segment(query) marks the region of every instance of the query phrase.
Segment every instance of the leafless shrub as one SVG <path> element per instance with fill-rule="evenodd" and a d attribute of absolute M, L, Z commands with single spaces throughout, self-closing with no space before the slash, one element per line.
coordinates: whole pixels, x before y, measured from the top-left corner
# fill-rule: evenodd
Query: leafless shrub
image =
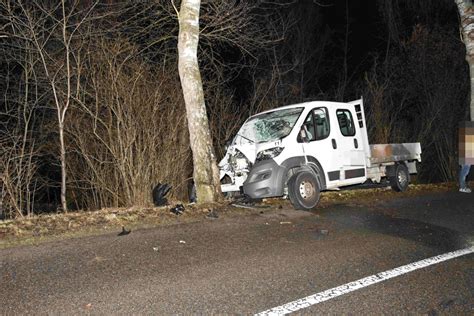
<path fill-rule="evenodd" d="M 409 135 L 401 135 L 398 129 L 399 127 L 400 116 L 404 109 L 408 96 L 408 92 L 398 88 L 396 81 L 391 73 L 386 73 L 383 65 L 380 67 L 375 59 L 373 67 L 370 72 L 365 75 L 365 97 L 367 125 L 371 143 L 404 142 L 403 137 Z"/>
<path fill-rule="evenodd" d="M 39 148 L 36 144 L 34 134 L 39 124 L 36 113 L 39 106 L 42 90 L 35 70 L 36 56 L 30 49 L 18 50 L 16 39 L 11 39 L 7 42 L 11 47 L 0 46 L 0 54 L 4 70 L 1 74 L 1 82 L 0 89 L 2 96 L 0 103 L 0 217 L 13 218 L 33 215 L 35 207 L 35 199 L 42 186 L 42 182 L 37 173 L 39 152 Z"/>
<path fill-rule="evenodd" d="M 425 150 L 424 158 L 432 161 L 431 170 L 424 171 L 426 176 L 436 175 L 443 180 L 455 179 L 458 167 L 457 160 L 457 127 L 459 122 L 463 120 L 465 112 L 468 107 L 465 102 L 469 89 L 468 82 L 458 75 L 467 72 L 464 59 L 464 51 L 461 43 L 457 40 L 453 40 L 452 35 L 440 28 L 429 29 L 418 24 L 414 29 L 411 36 L 402 44 L 407 57 L 407 77 L 413 90 L 412 95 L 417 96 L 410 115 L 417 115 L 413 128 L 417 138 L 423 143 Z"/>
<path fill-rule="evenodd" d="M 36 176 L 37 165 L 35 161 L 36 154 L 32 146 L 28 146 L 22 143 L 21 137 L 15 137 L 7 136 L 0 139 L 0 215 L 9 218 L 28 216 L 33 215 L 34 202 L 35 194 L 39 185 Z"/>
<path fill-rule="evenodd" d="M 380 65 L 376 64 L 366 76 L 364 93 L 370 138 L 372 142 L 404 142 L 415 141 L 421 143 L 423 152 L 420 175 L 424 181 L 442 180 L 446 181 L 455 179 L 457 172 L 457 130 L 458 122 L 464 120 L 466 106 L 465 101 L 469 86 L 459 75 L 468 69 L 464 64 L 462 44 L 452 39 L 451 34 L 440 28 L 431 29 L 418 24 L 409 37 L 401 41 L 399 46 Z"/>
<path fill-rule="evenodd" d="M 77 102 L 79 106 L 73 112 L 73 116 L 68 125 L 68 133 L 73 141 L 69 149 L 75 153 L 70 171 L 82 199 L 82 204 L 88 207 L 146 205 L 151 203 L 151 193 L 153 186 L 159 182 L 172 184 L 174 197 L 182 198 L 187 191 L 186 180 L 190 175 L 190 154 L 185 112 L 179 88 L 179 81 L 174 72 L 159 72 L 146 65 L 136 57 L 136 48 L 125 42 L 104 40 L 97 42 L 95 52 L 88 55 L 88 76 L 86 84 L 86 93 Z"/>

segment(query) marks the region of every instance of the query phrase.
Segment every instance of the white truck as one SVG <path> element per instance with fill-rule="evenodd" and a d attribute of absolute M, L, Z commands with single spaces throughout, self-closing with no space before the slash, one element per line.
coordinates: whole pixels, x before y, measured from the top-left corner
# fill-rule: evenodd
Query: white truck
<path fill-rule="evenodd" d="M 315 208 L 319 201 L 321 191 L 337 189 L 341 187 L 363 183 L 369 180 L 378 184 L 383 178 L 388 178 L 392 188 L 397 191 L 406 191 L 410 180 L 410 174 L 416 173 L 416 161 L 421 162 L 421 143 L 383 144 L 369 145 L 363 103 L 361 99 L 348 103 L 316 101 L 284 106 L 257 114 L 247 119 L 233 139 L 224 157 L 219 163 L 221 182 L 221 188 L 224 193 L 240 192 L 254 199 L 273 197 L 288 197 L 296 209 L 309 210 Z"/>

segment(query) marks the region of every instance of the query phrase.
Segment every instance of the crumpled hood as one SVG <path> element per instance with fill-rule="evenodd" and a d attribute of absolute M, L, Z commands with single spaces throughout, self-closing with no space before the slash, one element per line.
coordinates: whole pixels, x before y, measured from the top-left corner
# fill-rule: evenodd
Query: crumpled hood
<path fill-rule="evenodd" d="M 282 146 L 282 140 L 273 141 L 262 143 L 255 143 L 235 144 L 231 145 L 227 150 L 226 154 L 223 158 L 219 163 L 219 169 L 226 169 L 225 166 L 229 163 L 229 158 L 236 155 L 240 151 L 248 160 L 252 164 L 254 164 L 258 153 L 263 150 L 275 147 L 279 147 Z"/>

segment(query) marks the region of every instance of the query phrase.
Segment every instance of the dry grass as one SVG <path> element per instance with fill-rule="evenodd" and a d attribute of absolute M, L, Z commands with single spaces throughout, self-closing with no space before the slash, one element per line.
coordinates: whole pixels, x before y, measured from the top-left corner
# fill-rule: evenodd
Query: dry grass
<path fill-rule="evenodd" d="M 132 230 L 143 228 L 172 225 L 199 221 L 205 219 L 210 210 L 218 210 L 219 217 L 238 216 L 261 212 L 263 207 L 266 212 L 277 211 L 282 208 L 291 208 L 290 201 L 276 198 L 262 200 L 261 204 L 248 208 L 235 207 L 227 203 L 210 205 L 198 205 L 191 204 L 185 205 L 186 209 L 182 215 L 178 216 L 170 212 L 172 206 L 147 208 L 140 207 L 120 208 L 109 208 L 91 212 L 84 211 L 35 216 L 35 217 L 4 221 L 0 222 L 0 248 L 21 244 L 31 244 L 68 237 L 76 237 L 88 235 L 95 235 L 120 231 L 122 226 Z M 323 192 L 318 208 L 323 209 L 335 204 L 350 203 L 365 205 L 400 197 L 400 193 L 393 192 L 390 188 L 368 189 L 335 191 Z M 423 195 L 438 192 L 444 192 L 456 190 L 457 186 L 453 183 L 441 183 L 443 184 L 411 185 L 408 191 L 403 193 L 403 197 Z"/>

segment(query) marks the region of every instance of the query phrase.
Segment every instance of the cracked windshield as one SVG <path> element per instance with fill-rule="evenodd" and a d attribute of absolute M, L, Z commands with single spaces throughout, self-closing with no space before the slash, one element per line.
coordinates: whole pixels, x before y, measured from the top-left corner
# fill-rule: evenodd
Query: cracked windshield
<path fill-rule="evenodd" d="M 261 114 L 250 118 L 242 127 L 237 135 L 236 142 L 241 143 L 243 142 L 258 143 L 273 141 L 278 140 L 286 136 L 290 133 L 302 111 L 304 108 L 293 108 L 289 109 L 284 109 Z"/>

